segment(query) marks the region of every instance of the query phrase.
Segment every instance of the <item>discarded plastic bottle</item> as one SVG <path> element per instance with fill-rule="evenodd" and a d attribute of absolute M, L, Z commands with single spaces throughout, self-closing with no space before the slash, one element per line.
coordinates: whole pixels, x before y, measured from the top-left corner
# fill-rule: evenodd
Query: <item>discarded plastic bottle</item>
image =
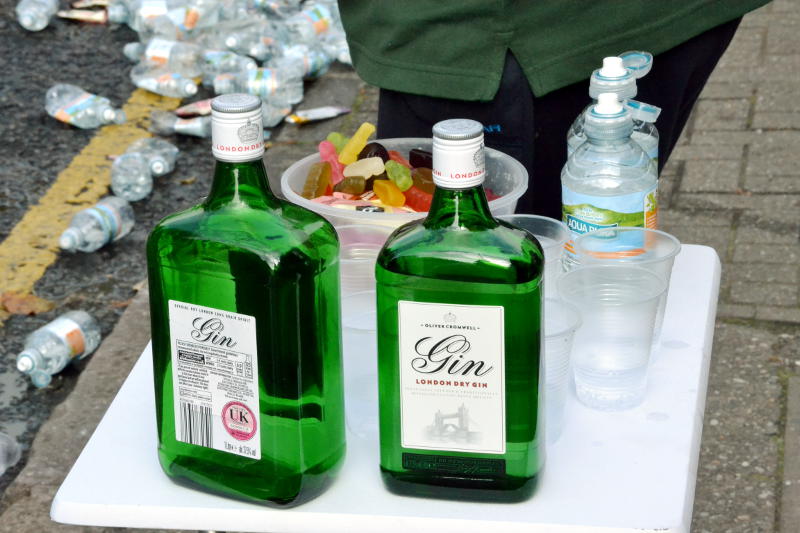
<path fill-rule="evenodd" d="M 16 364 L 18 370 L 30 376 L 33 384 L 39 388 L 47 386 L 52 381 L 52 376 L 62 370 L 73 360 L 81 359 L 91 354 L 99 345 L 101 338 L 100 326 L 93 317 L 84 311 L 79 310 L 66 312 L 51 322 L 29 334 L 25 340 L 23 351 L 17 355 Z"/>
<path fill-rule="evenodd" d="M 138 87 L 164 96 L 180 98 L 191 96 L 197 93 L 198 88 L 195 82 L 191 79 L 183 76 L 176 72 L 172 72 L 165 68 L 157 67 L 144 63 L 140 63 L 132 68 L 130 75 L 132 81 Z"/>
<path fill-rule="evenodd" d="M 161 176 L 173 170 L 178 150 L 175 146 L 162 139 L 156 138 L 143 138 L 131 144 L 125 154 L 118 156 L 114 161 L 111 171 L 111 189 L 114 194 L 130 202 L 141 200 L 146 197 L 153 191 L 153 176 Z"/>
<path fill-rule="evenodd" d="M 21 448 L 15 439 L 4 433 L 0 432 L 0 476 L 9 468 L 15 465 L 21 457 Z"/>
<path fill-rule="evenodd" d="M 200 116 L 192 118 L 180 118 L 170 112 L 159 110 L 151 112 L 151 122 L 150 131 L 160 135 L 167 135 L 180 134 L 206 138 L 211 135 L 211 116 Z"/>
<path fill-rule="evenodd" d="M 574 121 L 567 135 L 568 156 L 572 154 L 576 148 L 587 139 L 583 128 L 585 114 L 596 103 L 599 94 L 605 92 L 615 93 L 630 111 L 634 122 L 634 131 L 632 138 L 641 146 L 655 163 L 658 159 L 658 133 L 653 124 L 660 113 L 660 108 L 632 100 L 637 94 L 636 80 L 646 75 L 652 67 L 653 55 L 647 52 L 629 51 L 622 54 L 604 58 L 602 67 L 594 72 L 590 79 L 589 95 L 594 100 Z"/>
<path fill-rule="evenodd" d="M 135 42 L 126 44 L 123 48 L 123 53 L 130 59 L 156 66 L 160 66 L 187 77 L 194 77 L 201 74 L 201 66 L 200 62 L 201 50 L 197 45 L 155 37 L 147 43 Z"/>
<path fill-rule="evenodd" d="M 110 101 L 106 98 L 87 92 L 75 85 L 58 83 L 48 89 L 45 100 L 45 107 L 48 114 L 61 121 L 83 129 L 95 128 L 105 124 L 114 123 L 121 124 L 127 119 L 123 110 L 113 108 Z"/>
<path fill-rule="evenodd" d="M 218 94 L 224 94 L 238 92 L 245 92 L 259 96 L 265 102 L 275 107 L 281 107 L 298 103 L 303 99 L 303 86 L 302 79 L 292 73 L 288 73 L 281 70 L 270 68 L 260 68 L 253 70 L 249 70 L 236 73 L 223 73 L 214 78 L 214 91 Z"/>
<path fill-rule="evenodd" d="M 133 142 L 126 151 L 126 153 L 132 153 L 136 152 L 141 153 L 147 158 L 149 169 L 153 176 L 162 176 L 173 171 L 179 150 L 177 147 L 165 140 L 155 137 L 146 137 Z"/>
<path fill-rule="evenodd" d="M 320 76 L 327 72 L 332 61 L 331 57 L 326 54 L 320 46 L 310 46 L 303 44 L 299 44 L 286 47 L 282 56 L 270 62 L 269 66 L 288 72 L 295 76 L 305 79 L 312 79 Z"/>
<path fill-rule="evenodd" d="M 264 128 L 271 128 L 278 125 L 291 112 L 291 107 L 277 107 L 265 102 L 262 104 L 262 122 Z"/>
<path fill-rule="evenodd" d="M 321 2 L 317 2 L 309 5 L 299 12 L 285 20 L 285 24 L 290 33 L 292 42 L 296 44 L 311 44 L 315 42 L 320 34 L 326 33 L 334 22 L 332 11 L 327 4 Z"/>
<path fill-rule="evenodd" d="M 63 250 L 71 252 L 78 250 L 84 252 L 92 252 L 111 242 L 121 239 L 130 232 L 134 224 L 134 214 L 130 205 L 125 199 L 114 196 L 110 196 L 102 199 L 96 204 L 75 214 L 72 219 L 69 226 L 62 234 L 59 240 L 59 245 Z"/>
<path fill-rule="evenodd" d="M 202 53 L 200 67 L 202 74 L 202 83 L 206 86 L 213 87 L 213 81 L 216 76 L 223 73 L 234 72 L 239 72 L 247 70 L 255 70 L 258 66 L 254 59 L 231 51 L 213 50 L 207 50 Z"/>
<path fill-rule="evenodd" d="M 49 23 L 52 17 L 58 9 L 58 0 L 21 0 L 16 7 L 16 13 L 19 24 L 28 31 L 39 31 L 45 28 Z"/>

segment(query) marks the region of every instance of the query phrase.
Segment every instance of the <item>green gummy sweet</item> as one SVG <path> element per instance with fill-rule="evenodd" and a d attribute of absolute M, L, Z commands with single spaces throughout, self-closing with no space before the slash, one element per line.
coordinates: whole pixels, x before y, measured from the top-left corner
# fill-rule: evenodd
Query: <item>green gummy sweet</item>
<path fill-rule="evenodd" d="M 411 176 L 411 172 L 409 168 L 393 160 L 390 160 L 385 163 L 385 168 L 387 175 L 401 191 L 407 191 L 413 184 L 413 180 Z"/>

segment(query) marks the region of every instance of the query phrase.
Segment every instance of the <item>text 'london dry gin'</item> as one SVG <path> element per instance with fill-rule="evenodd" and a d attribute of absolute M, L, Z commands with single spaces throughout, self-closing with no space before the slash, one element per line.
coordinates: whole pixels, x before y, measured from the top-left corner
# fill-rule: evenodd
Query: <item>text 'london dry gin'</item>
<path fill-rule="evenodd" d="M 345 452 L 340 326 L 338 243 L 333 227 L 319 215 L 276 198 L 270 191 L 262 157 L 261 99 L 250 95 L 231 94 L 218 97 L 212 102 L 212 149 L 217 162 L 210 194 L 201 204 L 163 219 L 150 234 L 147 247 L 160 462 L 168 476 L 219 492 L 263 503 L 286 506 L 299 504 L 319 494 L 340 466 Z"/>
<path fill-rule="evenodd" d="M 485 174 L 482 124 L 471 120 L 455 119 L 437 123 L 433 129 L 433 176 L 436 188 L 427 218 L 400 227 L 389 239 L 380 254 L 376 265 L 379 357 L 380 457 L 382 476 L 389 490 L 404 494 L 492 500 L 518 501 L 531 495 L 543 461 L 541 442 L 543 425 L 540 416 L 540 374 L 543 252 L 533 235 L 492 217 L 482 185 Z"/>

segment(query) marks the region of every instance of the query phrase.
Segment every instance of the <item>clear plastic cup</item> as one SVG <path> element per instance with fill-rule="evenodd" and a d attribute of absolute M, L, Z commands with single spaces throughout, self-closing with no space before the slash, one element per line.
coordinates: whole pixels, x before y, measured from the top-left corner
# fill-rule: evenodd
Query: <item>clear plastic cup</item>
<path fill-rule="evenodd" d="M 557 281 L 560 297 L 579 308 L 584 322 L 576 333 L 572 352 L 573 372 L 577 396 L 584 405 L 601 410 L 621 410 L 635 407 L 643 400 L 646 388 L 647 374 L 656 317 L 660 298 L 666 289 L 666 282 L 661 276 L 641 267 L 622 263 L 582 266 L 565 274 Z"/>
<path fill-rule="evenodd" d="M 547 442 L 552 443 L 558 440 L 561 434 L 564 423 L 564 410 L 570 379 L 570 357 L 575 333 L 581 324 L 581 318 L 578 309 L 572 305 L 559 300 L 547 298 L 545 302 L 544 322 L 545 350 L 545 423 Z"/>
<path fill-rule="evenodd" d="M 561 221 L 552 218 L 536 215 L 520 214 L 496 216 L 497 218 L 523 229 L 534 235 L 542 246 L 545 257 L 544 281 L 545 293 L 547 297 L 555 296 L 557 279 L 563 273 L 562 260 L 564 246 L 570 238 L 569 228 Z"/>
<path fill-rule="evenodd" d="M 680 251 L 682 245 L 676 237 L 658 230 L 632 227 L 602 228 L 582 235 L 574 239 L 574 248 L 578 263 L 582 265 L 622 263 L 638 266 L 651 271 L 664 279 L 668 287 L 659 301 L 653 339 L 654 343 L 658 343 L 663 322 L 671 274 L 675 257 Z"/>
<path fill-rule="evenodd" d="M 340 268 L 341 290 L 343 296 L 363 291 L 374 290 L 375 286 L 375 265 L 377 256 L 389 236 L 394 228 L 380 225 L 353 224 L 336 227 L 340 243 Z"/>
<path fill-rule="evenodd" d="M 376 291 L 362 291 L 343 296 L 342 301 L 342 314 L 345 388 L 346 396 L 345 418 L 347 426 L 352 433 L 359 437 L 367 439 L 377 438 L 378 432 L 377 350 L 376 325 Z"/>

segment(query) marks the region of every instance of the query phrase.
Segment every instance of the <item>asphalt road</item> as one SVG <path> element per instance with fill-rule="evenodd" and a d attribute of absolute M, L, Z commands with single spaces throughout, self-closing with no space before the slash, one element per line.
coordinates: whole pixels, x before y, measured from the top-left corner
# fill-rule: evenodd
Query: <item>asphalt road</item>
<path fill-rule="evenodd" d="M 14 16 L 15 1 L 0 0 L 0 117 L 0 237 L 0 243 L 48 189 L 58 175 L 95 134 L 97 130 L 81 130 L 59 122 L 47 115 L 44 108 L 45 91 L 54 83 L 63 82 L 78 85 L 88 91 L 108 97 L 116 105 L 122 105 L 135 89 L 129 78 L 130 63 L 122 54 L 123 45 L 138 38 L 128 27 L 83 24 L 55 19 L 44 31 L 33 33 L 21 29 Z M 144 243 L 152 226 L 165 215 L 195 203 L 208 191 L 213 165 L 207 140 L 188 137 L 167 138 L 181 149 L 175 172 L 157 180 L 151 196 L 134 204 L 136 226 L 129 236 L 95 253 L 61 254 L 34 287 L 35 295 L 54 302 L 55 310 L 36 316 L 10 316 L 0 328 L 0 430 L 19 440 L 25 449 L 29 447 L 38 427 L 47 419 L 52 409 L 70 393 L 84 363 L 68 367 L 46 389 L 38 390 L 15 369 L 14 362 L 27 334 L 67 310 L 85 309 L 100 322 L 104 336 L 109 333 L 135 291 L 133 286 L 146 277 Z M 0 477 L 0 495 L 19 469 L 19 465 Z M 0 272 L 0 294 L 4 291 L 4 276 Z"/>

